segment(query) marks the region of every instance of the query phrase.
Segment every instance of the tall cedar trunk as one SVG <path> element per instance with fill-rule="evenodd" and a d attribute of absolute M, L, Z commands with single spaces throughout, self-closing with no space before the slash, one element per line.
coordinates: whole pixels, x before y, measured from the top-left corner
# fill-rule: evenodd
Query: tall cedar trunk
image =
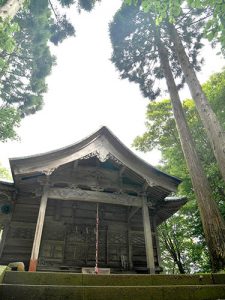
<path fill-rule="evenodd" d="M 204 126 L 210 142 L 221 173 L 225 182 L 225 133 L 218 120 L 210 105 L 209 104 L 194 70 L 186 54 L 184 47 L 176 29 L 173 24 L 168 24 L 170 37 L 174 44 L 174 49 L 176 53 L 185 77 L 185 79 L 189 87 L 192 97 L 195 102 L 197 110 Z"/>
<path fill-rule="evenodd" d="M 216 204 L 212 197 L 212 193 L 207 179 L 205 175 L 199 158 L 189 129 L 185 117 L 177 89 L 169 63 L 167 51 L 163 44 L 159 35 L 156 35 L 156 41 L 159 53 L 160 61 L 166 80 L 171 100 L 174 115 L 183 151 L 189 171 L 191 178 L 193 187 L 196 195 L 206 241 L 209 249 L 213 270 L 219 270 L 225 266 L 225 224 Z"/>
<path fill-rule="evenodd" d="M 21 7 L 25 0 L 8 0 L 4 5 L 0 7 L 0 17 L 3 19 L 9 18 L 13 18 L 17 13 Z"/>

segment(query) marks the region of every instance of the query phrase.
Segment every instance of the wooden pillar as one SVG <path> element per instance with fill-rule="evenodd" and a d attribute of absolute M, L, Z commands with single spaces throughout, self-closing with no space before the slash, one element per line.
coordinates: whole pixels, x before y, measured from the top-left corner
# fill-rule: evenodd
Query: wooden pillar
<path fill-rule="evenodd" d="M 2 227 L 3 230 L 2 235 L 0 241 L 0 256 L 1 258 L 2 254 L 4 247 L 6 239 L 10 226 L 10 222 L 5 223 Z"/>
<path fill-rule="evenodd" d="M 154 217 L 153 221 L 153 225 L 155 234 L 156 247 L 157 253 L 158 262 L 160 269 L 162 265 L 161 254 L 160 246 L 159 241 L 158 231 L 157 229 L 155 217 Z"/>
<path fill-rule="evenodd" d="M 132 257 L 133 259 L 132 250 L 132 241 L 131 230 L 129 222 L 128 224 L 128 252 L 129 266 L 129 270 L 133 270 L 133 261 Z"/>
<path fill-rule="evenodd" d="M 155 272 L 154 253 L 153 245 L 151 228 L 150 221 L 149 212 L 146 199 L 144 196 L 143 201 L 142 210 L 143 220 L 144 234 L 145 238 L 146 256 L 148 272 L 151 274 L 154 274 Z"/>
<path fill-rule="evenodd" d="M 3 231 L 2 236 L 0 242 L 0 258 L 1 258 L 4 248 L 5 244 L 8 234 L 10 227 L 11 222 L 15 207 L 16 193 L 14 192 L 12 196 L 12 210 L 7 221 L 4 222 L 3 227 Z"/>
<path fill-rule="evenodd" d="M 105 254 L 106 266 L 108 266 L 109 260 L 109 256 L 108 253 L 109 253 L 108 249 L 109 251 L 108 246 L 108 226 L 106 226 L 106 233 L 105 248 Z"/>
<path fill-rule="evenodd" d="M 48 186 L 44 186 L 43 191 L 42 197 L 41 198 L 38 216 L 37 221 L 35 234 L 34 238 L 32 251 L 30 261 L 29 267 L 29 271 L 34 272 L 36 271 L 38 259 L 39 251 L 40 247 L 41 239 L 43 228 L 45 216 L 46 209 L 47 205 L 48 193 Z"/>

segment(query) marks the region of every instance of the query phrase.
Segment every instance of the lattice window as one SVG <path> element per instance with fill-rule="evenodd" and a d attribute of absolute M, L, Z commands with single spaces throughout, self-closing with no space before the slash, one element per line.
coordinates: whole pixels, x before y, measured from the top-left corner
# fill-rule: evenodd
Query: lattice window
<path fill-rule="evenodd" d="M 144 235 L 141 231 L 140 233 L 138 232 L 134 232 L 136 233 L 132 233 L 131 238 L 132 245 L 138 246 L 142 246 L 146 244 L 145 243 Z"/>
<path fill-rule="evenodd" d="M 40 256 L 45 259 L 54 259 L 58 260 L 59 259 L 61 260 L 63 257 L 63 253 L 64 247 L 63 243 L 56 243 L 53 241 L 46 241 L 42 243 L 44 244 L 43 245 L 41 249 L 41 254 Z"/>
<path fill-rule="evenodd" d="M 109 231 L 108 234 L 108 243 L 111 244 L 126 244 L 127 242 L 127 232 L 125 231 L 120 231 L 122 232 L 116 231 Z"/>

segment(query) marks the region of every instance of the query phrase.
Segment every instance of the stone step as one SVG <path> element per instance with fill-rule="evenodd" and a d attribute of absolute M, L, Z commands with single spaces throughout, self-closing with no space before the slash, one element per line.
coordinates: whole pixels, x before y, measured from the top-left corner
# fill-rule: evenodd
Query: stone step
<path fill-rule="evenodd" d="M 82 286 L 80 285 L 89 286 L 138 286 L 181 285 L 204 285 L 221 284 L 225 284 L 225 274 L 215 274 L 193 275 L 130 275 L 126 274 L 120 275 L 116 274 L 106 275 L 94 275 L 88 274 L 64 273 L 42 272 L 15 272 L 7 271 L 4 276 L 3 283 L 10 284 L 37 285 L 57 285 Z"/>
<path fill-rule="evenodd" d="M 150 286 L 87 286 L 43 285 L 28 285 L 2 284 L 0 287 L 0 299 L 9 300 L 60 300 L 135 300 L 212 300 L 225 299 L 225 284 L 217 285 L 186 285 Z"/>
<path fill-rule="evenodd" d="M 3 283 L 12 284 L 34 285 L 72 285 L 74 286 L 79 285 L 83 285 L 83 281 L 82 274 L 68 273 L 64 273 L 56 272 L 58 273 L 48 272 L 18 272 L 6 271 L 4 276 Z"/>

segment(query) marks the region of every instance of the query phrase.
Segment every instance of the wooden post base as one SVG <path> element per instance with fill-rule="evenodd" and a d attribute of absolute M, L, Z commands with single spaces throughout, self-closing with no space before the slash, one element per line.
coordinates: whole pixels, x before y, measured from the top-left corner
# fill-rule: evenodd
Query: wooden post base
<path fill-rule="evenodd" d="M 37 260 L 32 260 L 31 258 L 29 266 L 29 272 L 36 272 L 37 266 Z"/>

